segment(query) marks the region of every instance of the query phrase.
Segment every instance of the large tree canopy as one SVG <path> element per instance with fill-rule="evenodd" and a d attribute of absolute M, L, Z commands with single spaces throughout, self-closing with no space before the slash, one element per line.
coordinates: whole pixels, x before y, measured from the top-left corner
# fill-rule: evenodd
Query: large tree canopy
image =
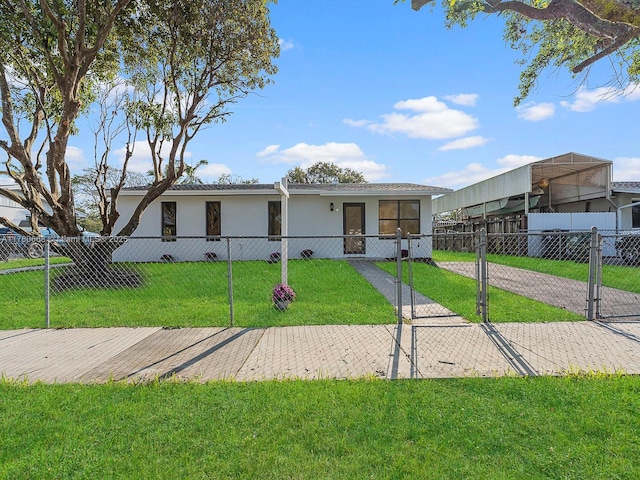
<path fill-rule="evenodd" d="M 516 104 L 526 97 L 535 85 L 541 72 L 548 67 L 566 67 L 574 74 L 587 73 L 589 67 L 599 60 L 611 56 L 614 69 L 612 79 L 622 87 L 640 82 L 640 0 L 447 0 L 442 2 L 447 16 L 447 26 L 458 25 L 464 26 L 479 14 L 500 14 L 506 19 L 505 38 L 510 45 L 524 54 L 521 62 L 525 67 L 520 75 L 520 96 L 516 98 Z M 413 9 L 418 10 L 435 0 L 412 0 Z"/>
<path fill-rule="evenodd" d="M 31 211 L 33 232 L 38 221 L 52 228 L 60 235 L 77 236 L 79 231 L 75 208 L 74 184 L 67 159 L 68 146 L 78 132 L 78 118 L 99 102 L 105 84 L 121 79 L 125 82 L 124 97 L 117 110 L 108 111 L 101 128 L 111 129 L 101 137 L 104 144 L 101 151 L 95 150 L 95 178 L 100 200 L 104 234 L 110 234 L 118 218 L 117 195 L 128 177 L 128 162 L 140 137 L 148 144 L 153 178 L 146 195 L 118 235 L 129 235 L 135 230 L 146 207 L 186 173 L 185 154 L 188 144 L 204 126 L 227 119 L 228 107 L 252 91 L 265 86 L 276 69 L 271 60 L 279 54 L 277 37 L 269 22 L 268 0 L 109 0 L 105 1 L 69 0 L 0 0 L 0 95 L 4 133 L 0 133 L 0 148 L 7 154 L 3 169 L 19 185 L 21 192 L 0 188 L 0 193 Z M 127 148 L 124 160 L 114 165 L 110 147 L 118 140 Z M 116 117 L 123 118 L 123 127 L 115 137 L 112 120 Z M 0 218 L 0 223 L 21 230 L 6 219 Z M 116 176 L 109 174 L 113 168 L 119 169 Z"/>
<path fill-rule="evenodd" d="M 317 162 L 305 169 L 298 166 L 288 171 L 287 176 L 288 181 L 292 183 L 310 184 L 321 183 L 366 183 L 366 179 L 362 173 L 349 168 L 342 168 L 330 162 Z"/>

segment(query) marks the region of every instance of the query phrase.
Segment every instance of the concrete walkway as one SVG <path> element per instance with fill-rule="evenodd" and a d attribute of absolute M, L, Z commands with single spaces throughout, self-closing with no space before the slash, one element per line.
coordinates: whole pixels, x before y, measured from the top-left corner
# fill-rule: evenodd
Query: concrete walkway
<path fill-rule="evenodd" d="M 420 325 L 315 326 L 258 328 L 195 328 L 173 329 L 149 328 L 122 328 L 0 331 L 0 372 L 5 377 L 50 383 L 81 382 L 85 383 L 104 382 L 112 379 L 136 382 L 172 378 L 202 381 L 217 380 L 249 381 L 275 379 L 301 379 L 378 377 L 387 379 L 517 375 L 556 375 L 571 371 L 623 371 L 630 374 L 640 374 L 640 323 L 565 322 L 561 323 L 535 323 Z"/>
<path fill-rule="evenodd" d="M 171 378 L 200 381 L 221 380 L 250 381 L 274 379 L 337 379 L 375 377 L 387 379 L 517 375 L 553 375 L 581 371 L 621 371 L 631 374 L 640 374 L 640 322 L 582 322 L 471 324 L 427 298 L 417 295 L 413 305 L 429 306 L 442 314 L 413 320 L 411 324 L 310 326 L 259 328 L 116 328 L 0 331 L 0 375 L 14 379 L 25 379 L 30 382 L 63 383 L 71 382 L 100 383 L 111 379 L 136 382 Z M 392 303 L 396 304 L 397 287 L 394 278 L 371 263 L 362 261 L 351 264 Z M 409 288 L 403 286 L 403 316 L 411 318 Z"/>
<path fill-rule="evenodd" d="M 584 316 L 586 311 L 588 283 L 524 269 L 497 264 L 489 262 L 488 269 L 489 284 L 498 288 L 565 309 Z M 600 292 L 600 304 L 602 317 L 618 317 L 640 321 L 640 294 L 603 286 Z M 440 268 L 475 279 L 475 273 L 468 262 L 437 262 Z"/>
<path fill-rule="evenodd" d="M 465 319 L 438 303 L 416 291 L 412 292 L 410 286 L 402 282 L 402 315 L 404 319 L 409 320 L 415 325 L 426 321 L 430 324 L 441 324 L 445 325 L 463 323 L 468 323 Z M 373 261 L 369 260 L 352 259 L 348 262 L 357 271 L 393 305 L 397 308 L 398 300 L 396 277 L 377 267 Z"/>

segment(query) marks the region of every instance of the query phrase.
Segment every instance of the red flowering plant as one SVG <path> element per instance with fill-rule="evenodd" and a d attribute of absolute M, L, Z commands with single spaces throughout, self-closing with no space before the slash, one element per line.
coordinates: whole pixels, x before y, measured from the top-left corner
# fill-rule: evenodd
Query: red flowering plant
<path fill-rule="evenodd" d="M 275 286 L 273 290 L 273 294 L 272 298 L 273 302 L 277 304 L 283 302 L 289 303 L 293 301 L 296 295 L 293 289 L 288 285 L 282 283 Z"/>

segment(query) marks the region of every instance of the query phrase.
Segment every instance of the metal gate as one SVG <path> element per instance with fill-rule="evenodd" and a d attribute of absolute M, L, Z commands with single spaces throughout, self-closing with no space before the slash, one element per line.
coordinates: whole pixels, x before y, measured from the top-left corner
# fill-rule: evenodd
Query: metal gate
<path fill-rule="evenodd" d="M 437 270 L 432 270 L 438 267 L 431 258 L 420 257 L 421 250 L 415 246 L 423 242 L 433 245 L 441 245 L 446 242 L 446 235 L 408 235 L 407 240 L 407 250 L 403 252 L 403 261 L 407 265 L 410 299 L 411 320 L 437 318 L 458 317 L 459 314 L 447 308 L 421 293 L 418 282 L 437 281 L 437 278 L 428 278 L 437 274 Z M 461 274 L 476 279 L 477 287 L 477 312 L 479 316 L 485 311 L 486 283 L 486 260 L 483 265 L 480 260 L 481 250 L 480 232 L 468 233 L 457 233 L 452 241 L 459 248 L 467 249 L 469 253 L 476 252 L 473 261 L 466 262 L 457 264 L 457 269 L 462 270 Z M 486 238 L 485 240 L 485 254 L 486 252 Z"/>
<path fill-rule="evenodd" d="M 607 280 L 615 275 L 623 277 L 627 268 L 637 270 L 640 266 L 631 261 L 625 256 L 623 248 L 629 235 L 612 233 L 597 236 L 595 257 L 597 261 L 595 272 L 595 290 L 594 294 L 595 314 L 595 319 L 601 320 L 614 319 L 623 319 L 636 321 L 640 320 L 640 293 L 633 292 L 620 288 L 614 288 L 607 285 L 613 283 Z"/>

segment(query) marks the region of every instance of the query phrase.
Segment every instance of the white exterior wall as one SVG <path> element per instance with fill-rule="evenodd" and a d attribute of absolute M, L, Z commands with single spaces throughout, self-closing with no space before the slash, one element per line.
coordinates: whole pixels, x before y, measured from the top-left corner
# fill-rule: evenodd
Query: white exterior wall
<path fill-rule="evenodd" d="M 595 225 L 601 232 L 615 231 L 616 219 L 616 214 L 612 212 L 575 212 L 573 213 L 533 213 L 528 215 L 529 233 L 536 233 L 554 230 L 560 230 L 589 232 Z M 531 256 L 541 256 L 543 251 L 543 236 L 532 235 L 528 237 L 528 247 Z M 605 243 L 603 247 L 603 256 L 616 256 L 615 247 L 609 243 Z"/>
<path fill-rule="evenodd" d="M 623 208 L 618 211 L 618 219 L 619 229 L 625 231 L 633 229 L 632 224 L 632 212 L 631 208 Z M 617 195 L 616 202 L 619 207 L 631 204 L 640 201 L 640 193 L 618 193 Z"/>
<path fill-rule="evenodd" d="M 114 253 L 114 261 L 159 261 L 162 255 L 168 254 L 180 261 L 188 260 L 195 261 L 203 260 L 205 252 L 214 252 L 220 260 L 228 258 L 226 238 L 221 241 L 207 241 L 203 238 L 189 239 L 179 237 L 205 237 L 205 205 L 207 201 L 221 201 L 221 237 L 266 237 L 268 233 L 268 202 L 281 200 L 278 194 L 215 195 L 189 194 L 176 195 L 175 191 L 156 200 L 147 208 L 138 227 L 129 241 Z M 430 234 L 432 225 L 431 196 L 361 196 L 291 195 L 289 199 L 289 218 L 288 237 L 326 237 L 343 235 L 343 203 L 365 203 L 365 235 L 378 235 L 378 199 L 420 199 L 420 215 L 421 233 Z M 312 249 L 316 258 L 343 258 L 343 239 L 289 238 L 288 243 L 289 258 L 300 258 L 301 250 Z M 233 259 L 268 259 L 271 253 L 280 252 L 280 241 L 270 241 L 266 238 L 243 238 L 231 240 L 231 254 Z M 177 242 L 162 242 L 161 237 L 161 205 L 162 201 L 175 201 L 177 209 Z M 366 253 L 362 255 L 348 255 L 348 257 L 381 258 L 395 256 L 395 243 L 391 240 L 382 240 L 376 237 L 366 237 Z M 141 197 L 132 195 L 124 195 L 119 198 L 120 220 L 116 225 L 115 232 L 126 223 Z M 414 254 L 418 257 L 431 258 L 431 242 L 429 237 L 414 244 Z M 329 210 L 332 202 L 335 210 Z M 407 248 L 405 239 L 402 248 Z"/>
<path fill-rule="evenodd" d="M 0 217 L 4 217 L 15 224 L 21 223 L 19 221 L 25 220 L 30 213 L 19 204 L 3 196 L 0 196 Z M 2 187 L 19 191 L 19 189 L 16 184 L 11 185 L 3 184 Z"/>
<path fill-rule="evenodd" d="M 618 230 L 632 230 L 632 223 L 631 208 L 626 208 L 618 209 L 618 207 L 631 204 L 634 199 L 640 199 L 640 193 L 636 194 L 624 193 L 618 193 L 609 201 L 605 198 L 600 198 L 589 201 L 589 209 L 590 213 L 601 212 L 607 212 L 617 214 L 617 223 L 616 225 Z M 580 212 L 584 213 L 587 208 L 587 201 L 580 201 L 556 206 L 559 213 L 576 213 Z"/>

